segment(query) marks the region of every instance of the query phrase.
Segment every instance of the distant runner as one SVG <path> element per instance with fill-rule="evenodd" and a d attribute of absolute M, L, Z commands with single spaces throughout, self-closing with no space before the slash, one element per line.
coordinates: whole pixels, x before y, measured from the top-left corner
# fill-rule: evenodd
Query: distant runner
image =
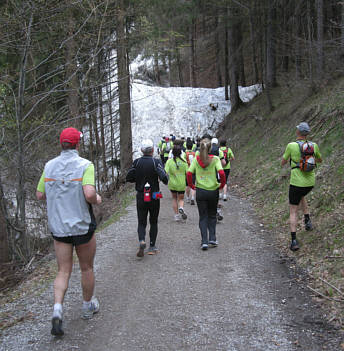
<path fill-rule="evenodd" d="M 226 178 L 226 184 L 223 189 L 223 194 L 220 193 L 220 198 L 222 197 L 223 201 L 227 201 L 227 195 L 230 172 L 230 169 L 231 165 L 230 161 L 235 160 L 234 155 L 231 149 L 231 148 L 226 146 L 226 140 L 224 139 L 220 141 L 220 151 L 222 151 L 223 152 L 225 165 L 223 166 Z"/>
<path fill-rule="evenodd" d="M 167 164 L 166 163 L 169 157 L 170 152 L 173 148 L 173 143 L 169 137 L 166 137 L 165 139 L 165 143 L 163 143 L 162 148 L 163 157 L 164 159 L 163 164 Z"/>
<path fill-rule="evenodd" d="M 165 142 L 165 137 L 164 135 L 160 141 L 159 140 L 158 147 L 158 151 L 157 149 L 159 156 L 160 154 L 160 158 L 162 162 L 163 164 L 164 162 L 164 153 L 162 147 Z"/>
<path fill-rule="evenodd" d="M 202 250 L 207 250 L 209 246 L 214 247 L 218 246 L 218 241 L 216 239 L 216 216 L 219 197 L 219 188 L 223 188 L 225 184 L 225 175 L 220 160 L 217 156 L 209 155 L 211 147 L 211 143 L 209 139 L 203 139 L 200 144 L 200 153 L 193 161 L 187 174 L 188 185 L 193 189 L 196 189 L 196 198 L 199 214 L 199 225 L 202 239 L 201 246 Z M 196 184 L 193 184 L 193 174 L 196 174 Z M 218 183 L 217 178 L 218 173 L 221 180 L 221 184 Z"/>
<path fill-rule="evenodd" d="M 94 234 L 96 226 L 91 204 L 101 204 L 101 197 L 96 193 L 95 184 L 94 166 L 91 162 L 79 156 L 78 151 L 81 132 L 73 128 L 65 128 L 60 135 L 60 142 L 62 149 L 61 155 L 49 161 L 45 166 L 37 188 L 36 196 L 38 200 L 47 200 L 48 224 L 54 240 L 54 244 L 58 267 L 58 272 L 54 284 L 54 305 L 51 334 L 55 336 L 61 336 L 65 333 L 62 328 L 63 312 L 62 306 L 73 266 L 73 246 L 78 257 L 81 271 L 81 283 L 83 295 L 82 318 L 87 319 L 91 318 L 93 314 L 99 312 L 99 301 L 93 296 L 95 283 L 93 264 L 96 251 L 96 238 Z"/>
<path fill-rule="evenodd" d="M 152 140 L 148 139 L 142 141 L 141 149 L 143 156 L 135 160 L 126 177 L 126 182 L 136 183 L 135 188 L 137 192 L 136 196 L 138 224 L 139 249 L 137 253 L 137 257 L 143 257 L 146 246 L 145 238 L 146 234 L 147 218 L 149 212 L 150 230 L 150 246 L 148 252 L 149 255 L 153 255 L 157 253 L 156 241 L 158 232 L 158 219 L 160 208 L 160 199 L 162 196 L 159 187 L 159 178 L 164 184 L 168 184 L 168 179 L 160 160 L 153 158 L 154 148 Z"/>
<path fill-rule="evenodd" d="M 173 158 L 168 160 L 165 166 L 165 170 L 169 176 L 168 187 L 172 194 L 172 204 L 174 212 L 174 217 L 176 221 L 180 221 L 182 219 L 187 219 L 187 216 L 184 210 L 184 194 L 186 186 L 186 174 L 188 169 L 188 165 L 185 159 L 181 158 L 182 150 L 182 146 L 175 144 L 173 148 Z"/>
<path fill-rule="evenodd" d="M 192 138 L 188 138 L 186 144 L 186 150 L 185 154 L 187 163 L 189 168 L 192 162 L 195 157 L 195 145 L 191 139 Z M 195 205 L 195 195 L 196 191 L 188 186 L 186 188 L 186 202 L 192 204 L 190 205 Z M 195 175 L 193 175 L 193 182 L 195 185 Z"/>
<path fill-rule="evenodd" d="M 315 171 L 316 163 L 321 163 L 322 160 L 318 145 L 315 143 L 307 140 L 307 137 L 310 132 L 310 126 L 305 122 L 301 122 L 296 128 L 297 141 L 288 144 L 284 153 L 281 163 L 282 167 L 288 163 L 289 160 L 291 167 L 291 172 L 289 193 L 290 213 L 290 218 L 291 242 L 290 249 L 293 251 L 299 250 L 299 246 L 296 237 L 296 233 L 298 218 L 298 211 L 299 205 L 303 212 L 304 216 L 305 230 L 312 230 L 312 226 L 309 211 L 305 197 L 313 188 L 315 184 Z"/>

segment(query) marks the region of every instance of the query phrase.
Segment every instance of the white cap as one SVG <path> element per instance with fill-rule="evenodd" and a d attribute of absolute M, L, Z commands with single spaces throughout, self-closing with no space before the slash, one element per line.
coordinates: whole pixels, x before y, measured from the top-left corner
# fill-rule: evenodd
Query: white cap
<path fill-rule="evenodd" d="M 212 138 L 211 143 L 212 144 L 218 144 L 218 139 L 216 138 Z"/>
<path fill-rule="evenodd" d="M 154 145 L 152 140 L 150 139 L 144 139 L 141 144 L 141 151 L 143 152 L 147 152 L 151 151 L 152 148 L 153 150 Z"/>

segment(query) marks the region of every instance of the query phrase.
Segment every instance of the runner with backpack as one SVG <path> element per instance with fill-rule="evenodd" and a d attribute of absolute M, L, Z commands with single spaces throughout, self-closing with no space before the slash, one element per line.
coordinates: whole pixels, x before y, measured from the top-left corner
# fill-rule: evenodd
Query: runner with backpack
<path fill-rule="evenodd" d="M 166 162 L 165 169 L 166 172 L 169 176 L 168 187 L 172 194 L 172 205 L 174 212 L 174 217 L 175 221 L 179 221 L 182 219 L 186 220 L 187 216 L 184 210 L 184 195 L 186 187 L 186 175 L 188 168 L 188 164 L 182 156 L 182 146 L 180 143 L 176 143 L 173 147 L 172 151 L 173 155 L 173 158 L 171 158 Z"/>
<path fill-rule="evenodd" d="M 229 181 L 230 169 L 231 165 L 230 161 L 235 160 L 234 155 L 231 149 L 231 148 L 226 146 L 226 141 L 227 140 L 223 139 L 220 142 L 220 150 L 223 152 L 225 165 L 223 166 L 226 178 L 226 184 L 223 189 L 223 201 L 227 201 L 228 181 Z M 222 194 L 220 192 L 220 199 Z"/>
<path fill-rule="evenodd" d="M 296 233 L 298 218 L 298 212 L 299 206 L 302 210 L 304 215 L 305 230 L 312 230 L 313 228 L 305 196 L 312 190 L 315 184 L 315 168 L 317 163 L 321 163 L 322 161 L 321 155 L 317 144 L 308 140 L 307 137 L 310 132 L 310 128 L 307 122 L 301 122 L 296 128 L 297 140 L 288 144 L 284 153 L 281 163 L 282 167 L 288 163 L 289 160 L 291 167 L 291 172 L 289 193 L 290 215 L 290 219 L 291 241 L 290 250 L 297 251 L 299 247 L 296 237 Z"/>
<path fill-rule="evenodd" d="M 194 147 L 194 145 L 191 139 L 192 138 L 188 138 L 186 142 L 186 153 L 185 151 L 186 156 L 186 160 L 189 168 L 192 162 L 195 157 L 195 151 L 193 151 Z M 188 185 L 186 188 L 186 202 L 192 204 L 190 205 L 195 205 L 195 190 L 191 189 Z M 193 179 L 193 183 L 195 183 L 195 179 Z"/>
<path fill-rule="evenodd" d="M 168 160 L 170 151 L 173 149 L 173 143 L 169 137 L 167 137 L 165 138 L 165 142 L 162 146 L 162 151 L 164 159 L 163 164 L 166 164 L 167 160 Z"/>

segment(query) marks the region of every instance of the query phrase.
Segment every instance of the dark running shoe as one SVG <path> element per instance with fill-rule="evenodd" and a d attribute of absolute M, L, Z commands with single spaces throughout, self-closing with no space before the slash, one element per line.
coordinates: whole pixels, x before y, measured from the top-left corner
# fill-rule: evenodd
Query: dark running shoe
<path fill-rule="evenodd" d="M 52 320 L 52 325 L 51 334 L 55 336 L 63 336 L 64 334 L 64 332 L 62 328 L 62 319 L 58 317 L 53 317 Z"/>
<path fill-rule="evenodd" d="M 155 246 L 150 246 L 147 253 L 149 255 L 154 255 L 158 253 L 158 248 Z"/>
<path fill-rule="evenodd" d="M 216 240 L 214 241 L 209 241 L 209 247 L 217 247 L 218 245 L 218 241 Z"/>
<path fill-rule="evenodd" d="M 221 212 L 218 208 L 218 210 L 216 215 L 217 221 L 222 221 L 223 219 L 223 217 Z"/>
<path fill-rule="evenodd" d="M 312 224 L 311 219 L 307 219 L 309 220 L 305 220 L 305 230 L 307 231 L 311 231 L 313 228 Z"/>
<path fill-rule="evenodd" d="M 206 250 L 208 250 L 208 244 L 204 243 L 202 244 L 201 245 L 201 249 L 205 251 Z"/>
<path fill-rule="evenodd" d="M 292 240 L 290 247 L 290 250 L 295 251 L 299 250 L 299 246 L 297 240 Z"/>
<path fill-rule="evenodd" d="M 137 257 L 143 257 L 144 255 L 144 251 L 146 247 L 146 243 L 144 241 L 140 241 L 140 244 L 139 249 L 137 253 Z"/>
<path fill-rule="evenodd" d="M 191 205 L 195 205 L 195 200 L 193 199 L 191 199 Z"/>
<path fill-rule="evenodd" d="M 178 212 L 179 212 L 183 220 L 186 220 L 187 218 L 187 216 L 183 208 L 179 208 Z"/>

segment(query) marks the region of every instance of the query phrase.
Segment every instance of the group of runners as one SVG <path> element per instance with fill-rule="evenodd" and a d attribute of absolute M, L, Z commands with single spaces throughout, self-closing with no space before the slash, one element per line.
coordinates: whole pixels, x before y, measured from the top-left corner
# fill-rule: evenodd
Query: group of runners
<path fill-rule="evenodd" d="M 161 194 L 157 199 L 154 194 L 160 194 L 158 178 L 168 185 L 172 198 L 172 205 L 175 221 L 179 222 L 187 219 L 187 214 L 184 208 L 184 197 L 186 192 L 186 202 L 195 205 L 196 201 L 199 213 L 199 225 L 201 233 L 201 249 L 206 250 L 210 247 L 216 247 L 218 243 L 216 236 L 216 222 L 223 219 L 219 204 L 220 189 L 223 201 L 227 201 L 227 192 L 231 163 L 235 159 L 232 151 L 226 144 L 226 140 L 219 141 L 207 134 L 200 138 L 196 138 L 196 142 L 191 137 L 185 138 L 163 137 L 158 146 L 158 154 L 160 154 L 160 160 L 153 158 L 154 148 L 152 140 L 148 139 L 143 141 L 141 149 L 143 157 L 135 160 L 127 176 L 127 181 L 136 183 L 137 197 L 137 207 L 139 227 L 139 249 L 136 255 L 143 257 L 146 244 L 142 229 L 147 223 L 147 215 L 150 214 L 150 225 L 157 228 L 158 212 L 157 208 Z M 148 254 L 155 254 L 157 250 L 155 243 L 156 236 L 155 231 L 150 230 L 151 239 Z M 144 164 L 150 165 L 150 170 L 146 167 L 143 171 Z M 154 196 L 149 196 L 151 191 Z M 152 158 L 154 162 L 148 161 Z"/>
<path fill-rule="evenodd" d="M 135 183 L 139 242 L 138 257 L 143 257 L 146 247 L 146 232 L 148 213 L 150 225 L 149 234 L 150 238 L 148 254 L 153 255 L 158 252 L 156 244 L 158 232 L 158 219 L 162 195 L 159 186 L 159 181 L 167 184 L 172 196 L 172 206 L 175 220 L 179 222 L 187 219 L 187 214 L 184 208 L 184 193 L 187 201 L 192 205 L 196 203 L 198 208 L 202 250 L 217 246 L 216 224 L 221 218 L 218 207 L 220 192 L 223 200 L 227 200 L 227 188 L 231 165 L 234 155 L 224 140 L 219 141 L 208 134 L 194 141 L 190 138 L 163 137 L 157 148 L 162 159 L 153 158 L 154 145 L 151 139 L 143 140 L 141 146 L 142 156 L 134 161 L 126 176 L 126 181 Z M 38 200 L 47 200 L 48 225 L 53 237 L 58 267 L 58 271 L 54 284 L 54 302 L 51 333 L 55 336 L 62 336 L 63 304 L 73 266 L 73 254 L 74 246 L 78 257 L 81 271 L 81 282 L 83 297 L 82 318 L 87 319 L 99 311 L 99 301 L 94 295 L 95 279 L 93 267 L 96 248 L 96 239 L 95 234 L 96 224 L 92 209 L 92 204 L 101 204 L 102 198 L 96 193 L 94 167 L 91 162 L 79 156 L 78 151 L 81 134 L 76 128 L 66 128 L 60 133 L 61 154 L 47 163 L 41 176 L 36 194 Z M 291 241 L 290 249 L 296 252 L 299 248 L 296 236 L 299 208 L 303 211 L 306 231 L 313 228 L 305 196 L 311 191 L 315 183 L 315 166 L 322 161 L 318 145 L 308 140 L 310 128 L 305 121 L 296 126 L 296 141 L 289 143 L 282 158 L 282 167 L 289 162 L 291 166 L 291 173 L 289 193 Z"/>

